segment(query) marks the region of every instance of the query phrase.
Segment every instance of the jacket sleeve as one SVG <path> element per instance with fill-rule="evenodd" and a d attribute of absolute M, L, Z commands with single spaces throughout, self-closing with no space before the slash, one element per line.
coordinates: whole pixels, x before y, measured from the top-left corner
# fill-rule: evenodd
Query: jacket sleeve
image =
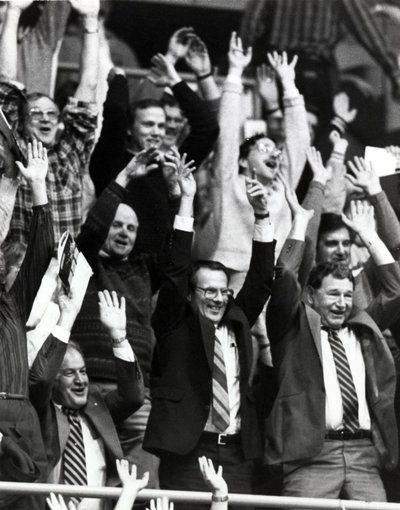
<path fill-rule="evenodd" d="M 400 266 L 396 263 L 378 266 L 377 269 L 381 284 L 381 288 L 380 292 L 367 308 L 366 310 L 382 331 L 386 329 L 396 322 L 400 316 Z"/>
<path fill-rule="evenodd" d="M 290 328 L 298 312 L 299 307 L 301 304 L 301 290 L 295 274 L 287 269 L 283 266 L 277 266 L 275 272 L 275 278 L 272 285 L 271 297 L 267 307 L 266 321 L 268 336 L 272 344 L 279 342 Z"/>
<path fill-rule="evenodd" d="M 68 344 L 59 340 L 50 334 L 39 351 L 30 370 L 29 377 L 29 397 L 39 416 L 47 407 L 51 399 L 52 391 L 56 376 L 63 361 Z"/>
<path fill-rule="evenodd" d="M 190 133 L 183 142 L 179 149 L 181 154 L 187 153 L 188 161 L 194 160 L 196 167 L 198 167 L 211 150 L 219 134 L 219 128 L 216 115 L 213 111 L 209 109 L 208 104 L 204 101 L 190 88 L 186 82 L 181 81 L 172 88 L 174 94 L 180 106 L 188 120 L 190 128 Z"/>
<path fill-rule="evenodd" d="M 164 275 L 160 290 L 156 308 L 153 314 L 152 320 L 152 324 L 156 337 L 158 341 L 167 333 L 176 328 L 183 319 L 187 304 L 187 298 L 189 287 L 189 275 L 191 263 L 191 247 L 193 232 L 186 232 L 175 229 L 173 233 L 171 247 L 168 256 Z"/>
<path fill-rule="evenodd" d="M 116 176 L 118 171 L 122 165 L 123 152 L 126 139 L 126 134 L 129 127 L 129 98 L 128 83 L 126 77 L 120 74 L 114 76 L 110 83 L 103 109 L 103 123 L 99 139 L 95 147 L 91 157 L 89 166 L 90 174 L 95 186 L 97 196 L 99 196 L 106 187 Z"/>
<path fill-rule="evenodd" d="M 250 327 L 255 323 L 270 295 L 274 271 L 274 254 L 275 242 L 267 243 L 253 241 L 253 246 L 252 255 L 248 272 L 244 283 L 235 300 L 236 304 L 242 309 L 248 320 Z"/>
<path fill-rule="evenodd" d="M 120 423 L 142 406 L 144 399 L 144 385 L 142 373 L 138 362 L 128 362 L 115 357 L 117 380 L 117 390 L 112 391 L 105 395 L 105 402 L 116 424 Z"/>

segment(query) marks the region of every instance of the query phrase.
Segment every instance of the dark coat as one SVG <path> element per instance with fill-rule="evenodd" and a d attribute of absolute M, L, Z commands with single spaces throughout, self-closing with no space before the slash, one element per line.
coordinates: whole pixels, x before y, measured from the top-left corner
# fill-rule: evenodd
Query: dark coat
<path fill-rule="evenodd" d="M 175 230 L 169 261 L 153 319 L 153 327 L 157 338 L 152 389 L 153 402 L 144 442 L 145 449 L 160 456 L 168 452 L 184 455 L 192 451 L 198 442 L 206 424 L 212 397 L 212 376 L 215 330 L 212 322 L 192 311 L 187 302 L 189 279 L 192 233 Z M 274 243 L 254 242 L 251 264 L 244 286 L 235 299 L 231 298 L 223 319 L 234 331 L 237 343 L 240 367 L 241 421 L 241 431 L 243 450 L 247 459 L 255 458 L 262 455 L 259 427 L 257 423 L 250 369 L 252 361 L 252 342 L 250 328 L 260 313 L 270 293 L 274 262 Z"/>

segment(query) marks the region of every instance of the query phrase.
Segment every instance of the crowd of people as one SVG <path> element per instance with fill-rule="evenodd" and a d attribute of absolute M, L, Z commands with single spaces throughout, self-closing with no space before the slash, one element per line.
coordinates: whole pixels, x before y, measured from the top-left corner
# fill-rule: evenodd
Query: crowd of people
<path fill-rule="evenodd" d="M 11 128 L 0 122 L 0 480 L 98 487 L 123 485 L 116 509 L 129 510 L 143 487 L 191 491 L 212 491 L 211 509 L 226 510 L 230 493 L 384 501 L 400 501 L 400 495 L 388 472 L 398 473 L 398 417 L 397 375 L 400 370 L 400 221 L 381 184 L 379 164 L 346 155 L 352 142 L 346 131 L 359 113 L 344 90 L 336 89 L 323 116 L 310 107 L 309 97 L 316 93 L 296 76 L 297 66 L 308 65 L 307 48 L 293 41 L 273 24 L 273 40 L 256 72 L 255 89 L 263 105 L 267 130 L 243 140 L 243 76 L 252 66 L 252 51 L 234 31 L 227 43 L 228 71 L 221 88 L 216 82 L 206 44 L 191 26 L 173 32 L 165 53 L 157 53 L 135 97 L 130 97 L 125 70 L 113 64 L 99 0 L 52 2 L 9 0 L 0 12 L 0 107 Z M 94 498 L 27 495 L 0 492 L 0 509 L 107 510 L 112 502 Z M 79 80 L 54 92 L 58 53 L 71 9 L 75 28 L 82 33 Z M 69 286 L 61 273 L 57 247 L 66 230 L 90 268 L 90 279 L 75 278 Z M 196 88 L 185 82 L 177 69 L 182 63 L 195 75 Z M 344 1 L 348 13 L 361 12 L 361 0 Z M 150 510 L 171 510 L 168 500 L 151 501 Z M 370 11 L 363 19 L 374 34 L 379 30 Z M 389 60 L 382 64 L 395 81 L 399 74 Z M 260 14 L 272 2 L 252 2 Z M 386 150 L 399 159 L 400 148 L 392 146 Z M 178 509 L 192 506 L 178 501 Z"/>

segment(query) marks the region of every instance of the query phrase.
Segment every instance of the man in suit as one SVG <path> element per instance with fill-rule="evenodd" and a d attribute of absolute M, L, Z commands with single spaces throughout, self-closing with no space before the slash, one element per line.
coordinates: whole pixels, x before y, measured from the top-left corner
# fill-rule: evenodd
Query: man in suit
<path fill-rule="evenodd" d="M 119 301 L 116 292 L 99 292 L 100 317 L 112 340 L 112 346 L 117 368 L 118 386 L 116 390 L 101 393 L 90 387 L 84 359 L 79 345 L 68 341 L 70 332 L 80 307 L 76 305 L 74 296 L 70 299 L 65 296 L 58 298 L 61 314 L 57 326 L 40 351 L 32 367 L 30 377 L 30 397 L 39 415 L 50 471 L 47 482 L 81 485 L 94 485 L 103 486 L 110 482 L 110 476 L 114 474 L 115 460 L 124 457 L 115 427 L 142 405 L 144 396 L 144 389 L 141 371 L 131 347 L 126 337 L 125 298 Z M 102 510 L 106 508 L 101 500 L 85 499 L 76 501 L 79 508 L 94 510 Z"/>
<path fill-rule="evenodd" d="M 152 406 L 144 443 L 145 448 L 160 457 L 160 486 L 165 489 L 205 490 L 205 486 L 199 471 L 197 458 L 204 455 L 223 466 L 224 477 L 231 491 L 250 493 L 251 460 L 259 456 L 262 450 L 252 391 L 252 377 L 250 373 L 252 350 L 250 328 L 260 313 L 268 297 L 273 274 L 274 258 L 274 247 L 272 227 L 269 221 L 265 190 L 257 180 L 247 179 L 247 193 L 255 215 L 255 226 L 252 261 L 244 286 L 234 300 L 229 284 L 229 274 L 224 265 L 214 261 L 198 261 L 191 270 L 192 208 L 196 185 L 191 174 L 183 172 L 179 179 L 182 195 L 179 213 L 175 219 L 174 232 L 169 260 L 153 318 L 153 326 L 157 339 L 153 369 Z"/>
<path fill-rule="evenodd" d="M 266 463 L 283 465 L 283 493 L 288 496 L 360 499 L 374 501 L 387 499 L 379 473 L 381 468 L 394 468 L 397 462 L 397 429 L 393 406 L 396 378 L 393 359 L 381 332 L 399 315 L 400 293 L 400 271 L 389 251 L 370 225 L 370 206 L 365 202 L 358 201 L 351 204 L 351 220 L 343 218 L 347 227 L 357 234 L 368 249 L 380 275 L 381 292 L 364 311 L 353 306 L 354 279 L 348 265 L 340 261 L 319 263 L 311 272 L 306 293 L 306 303 L 302 302 L 301 291 L 296 275 L 304 247 L 304 235 L 310 214 L 298 206 L 289 241 L 285 246 L 277 266 L 271 297 L 267 312 L 267 327 L 271 342 L 273 358 L 277 373 L 279 390 L 266 423 Z M 296 260 L 299 264 L 291 264 L 292 270 L 288 270 L 282 262 L 283 258 Z"/>

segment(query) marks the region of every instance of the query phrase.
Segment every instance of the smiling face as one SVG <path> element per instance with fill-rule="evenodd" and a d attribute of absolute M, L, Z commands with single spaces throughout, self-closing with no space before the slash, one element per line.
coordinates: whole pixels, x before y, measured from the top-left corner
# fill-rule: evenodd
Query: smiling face
<path fill-rule="evenodd" d="M 257 140 L 254 145 L 250 149 L 246 160 L 247 172 L 250 176 L 255 172 L 258 180 L 263 184 L 267 184 L 274 178 L 280 167 L 282 157 L 282 153 L 271 139 L 266 137 Z"/>
<path fill-rule="evenodd" d="M 67 350 L 63 361 L 59 371 L 56 377 L 55 384 L 53 390 L 53 399 L 55 403 L 73 409 L 79 409 L 86 405 L 87 401 L 89 381 L 86 371 L 86 366 L 82 355 L 74 348 L 69 347 Z"/>
<path fill-rule="evenodd" d="M 228 279 L 226 274 L 220 270 L 213 270 L 206 267 L 201 267 L 195 274 L 193 278 L 193 287 L 191 290 L 188 298 L 191 306 L 194 311 L 205 317 L 215 324 L 218 324 L 221 320 L 225 312 L 228 302 L 228 296 L 223 296 L 220 291 L 226 289 L 228 285 Z M 214 289 L 219 290 L 214 298 L 207 298 L 203 289 Z"/>
<path fill-rule="evenodd" d="M 179 140 L 186 123 L 186 120 L 178 106 L 165 105 L 164 108 L 166 116 L 166 132 L 165 137 L 163 143 L 165 147 L 170 147 L 177 144 Z"/>
<path fill-rule="evenodd" d="M 164 109 L 160 106 L 150 106 L 150 107 L 137 109 L 135 113 L 135 117 L 132 128 L 133 144 L 134 150 L 140 150 L 152 148 L 159 148 L 165 136 L 166 124 L 166 119 Z"/>
<path fill-rule="evenodd" d="M 326 326 L 333 329 L 340 329 L 349 317 L 353 306 L 353 293 L 354 287 L 352 282 L 347 278 L 341 279 L 329 274 L 323 278 L 320 288 L 316 289 L 309 287 L 307 297 L 308 304 L 320 315 L 322 325 Z"/>
<path fill-rule="evenodd" d="M 28 101 L 27 112 L 25 119 L 25 129 L 30 137 L 34 138 L 43 143 L 44 147 L 50 147 L 54 145 L 58 128 L 59 110 L 57 106 L 50 98 L 44 96 L 37 99 L 32 99 Z"/>
<path fill-rule="evenodd" d="M 104 252 L 111 256 L 123 259 L 127 257 L 131 252 L 134 246 L 137 234 L 139 223 L 136 215 L 132 208 L 125 204 L 120 204 L 117 210 L 106 240 L 102 248 Z"/>

